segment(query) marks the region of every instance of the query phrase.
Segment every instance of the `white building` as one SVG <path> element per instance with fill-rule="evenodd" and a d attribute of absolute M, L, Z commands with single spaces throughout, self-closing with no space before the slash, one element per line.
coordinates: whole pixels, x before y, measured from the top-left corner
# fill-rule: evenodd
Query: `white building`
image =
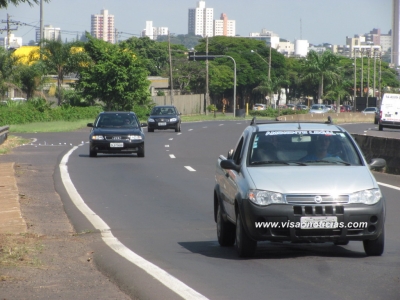
<path fill-rule="evenodd" d="M 96 14 L 91 16 L 91 35 L 94 37 L 114 44 L 115 42 L 115 34 L 114 15 L 110 15 L 107 10 L 101 10 L 101 14 Z"/>
<path fill-rule="evenodd" d="M 51 25 L 44 25 L 43 30 L 43 39 L 50 40 L 57 40 L 61 39 L 61 30 L 60 28 L 56 28 Z M 36 42 L 39 43 L 40 41 L 40 29 L 36 29 Z"/>
<path fill-rule="evenodd" d="M 213 16 L 213 8 L 205 8 L 205 1 L 197 1 L 197 8 L 193 8 L 189 9 L 188 14 L 188 34 L 199 35 L 203 37 L 209 36 L 207 37 L 213 37 L 213 27 L 214 23 Z"/>
<path fill-rule="evenodd" d="M 168 27 L 153 27 L 153 22 L 151 21 L 146 21 L 146 28 L 142 31 L 142 35 L 143 37 L 146 36 L 153 40 L 156 40 L 158 36 L 168 35 L 169 31 Z"/>
<path fill-rule="evenodd" d="M 268 30 L 264 28 L 258 33 L 251 33 L 250 32 L 249 37 L 264 41 L 273 48 L 276 49 L 280 48 L 279 47 L 280 39 L 278 35 L 273 32 Z"/>
<path fill-rule="evenodd" d="M 309 44 L 307 40 L 295 40 L 295 55 L 300 57 L 304 57 L 307 56 Z"/>
<path fill-rule="evenodd" d="M 227 14 L 223 13 L 222 12 L 220 19 L 221 20 L 214 20 L 214 36 L 234 36 L 236 35 L 235 28 L 235 20 L 228 20 Z"/>
<path fill-rule="evenodd" d="M 276 50 L 279 52 L 284 55 L 288 57 L 294 55 L 294 43 L 290 42 L 286 40 L 280 40 L 278 49 Z"/>
<path fill-rule="evenodd" d="M 10 34 L 10 39 L 8 42 L 8 37 L 6 36 L 7 37 L 0 38 L 0 44 L 5 48 L 18 48 L 22 46 L 22 37 L 15 37 L 14 34 Z"/>

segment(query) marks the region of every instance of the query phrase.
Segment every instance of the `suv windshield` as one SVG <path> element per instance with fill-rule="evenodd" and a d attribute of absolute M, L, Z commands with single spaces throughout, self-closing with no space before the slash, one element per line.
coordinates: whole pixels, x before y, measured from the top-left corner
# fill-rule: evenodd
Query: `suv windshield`
<path fill-rule="evenodd" d="M 249 153 L 249 164 L 255 166 L 276 164 L 285 165 L 285 163 L 292 163 L 296 165 L 323 164 L 352 165 L 360 165 L 362 164 L 358 153 L 352 141 L 346 133 L 338 131 L 327 131 L 270 131 L 258 132 L 254 134 Z"/>

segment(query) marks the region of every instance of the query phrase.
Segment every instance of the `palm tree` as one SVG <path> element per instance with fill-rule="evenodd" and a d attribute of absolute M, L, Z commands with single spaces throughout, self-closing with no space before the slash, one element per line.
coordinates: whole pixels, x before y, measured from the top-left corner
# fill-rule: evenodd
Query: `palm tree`
<path fill-rule="evenodd" d="M 272 81 L 267 79 L 267 80 L 261 82 L 258 86 L 253 89 L 253 93 L 257 93 L 256 92 L 260 93 L 264 96 L 266 96 L 268 95 L 270 102 L 270 104 L 272 104 L 272 100 L 271 95 L 274 91 L 274 87 L 272 83 Z"/>
<path fill-rule="evenodd" d="M 337 84 L 333 85 L 331 89 L 325 94 L 324 99 L 330 98 L 337 99 L 336 102 L 336 112 L 339 113 L 340 113 L 340 100 L 344 98 L 345 96 L 349 96 L 350 95 L 348 91 L 348 86 L 347 82 L 343 81 L 339 81 Z"/>
<path fill-rule="evenodd" d="M 318 102 L 320 103 L 324 93 L 324 80 L 326 79 L 334 82 L 339 79 L 338 68 L 338 64 L 339 58 L 334 54 L 330 51 L 325 51 L 321 54 L 314 51 L 310 51 L 307 55 L 303 62 L 303 80 L 306 81 L 318 82 Z"/>

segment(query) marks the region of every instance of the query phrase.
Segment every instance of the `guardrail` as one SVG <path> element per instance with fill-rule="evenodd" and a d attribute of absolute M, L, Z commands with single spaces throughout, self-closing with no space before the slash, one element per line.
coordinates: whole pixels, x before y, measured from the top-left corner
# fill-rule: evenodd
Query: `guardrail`
<path fill-rule="evenodd" d="M 0 127 L 0 145 L 7 139 L 9 131 L 9 126 L 2 126 L 4 127 Z"/>

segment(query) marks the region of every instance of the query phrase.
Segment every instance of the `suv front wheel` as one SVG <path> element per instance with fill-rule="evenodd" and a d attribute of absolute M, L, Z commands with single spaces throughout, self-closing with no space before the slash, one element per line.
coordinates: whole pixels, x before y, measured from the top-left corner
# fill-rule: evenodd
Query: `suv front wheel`
<path fill-rule="evenodd" d="M 240 212 L 237 213 L 236 222 L 236 249 L 239 256 L 240 257 L 250 257 L 254 256 L 256 249 L 257 245 L 257 241 L 255 241 L 248 237 L 243 226 L 240 214 Z"/>

